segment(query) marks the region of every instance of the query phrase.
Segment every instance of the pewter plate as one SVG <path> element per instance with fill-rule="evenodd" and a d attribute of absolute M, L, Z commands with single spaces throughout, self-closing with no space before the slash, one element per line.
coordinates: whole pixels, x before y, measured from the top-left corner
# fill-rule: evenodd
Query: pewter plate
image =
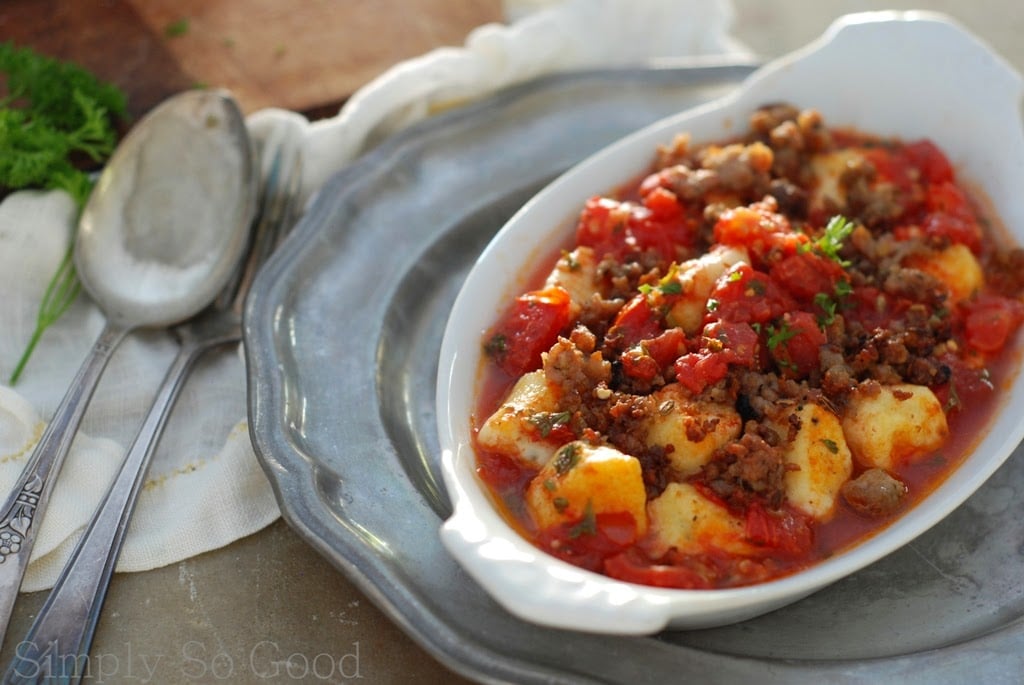
<path fill-rule="evenodd" d="M 751 65 L 732 64 L 573 73 L 544 78 L 505 91 L 485 101 L 441 115 L 382 144 L 328 182 L 291 238 L 260 274 L 247 307 L 245 327 L 252 439 L 289 524 L 358 586 L 412 638 L 455 671 L 484 682 L 709 683 L 880 682 L 1016 682 L 1024 670 L 1024 462 L 1019 449 L 986 485 L 946 520 L 898 552 L 796 604 L 746 623 L 709 630 L 665 633 L 652 637 L 613 637 L 540 628 L 515 619 L 491 600 L 443 550 L 436 531 L 451 510 L 441 481 L 434 408 L 437 356 L 448 310 L 469 267 L 492 236 L 523 202 L 561 171 L 620 136 L 667 115 L 725 94 L 753 69 Z"/>

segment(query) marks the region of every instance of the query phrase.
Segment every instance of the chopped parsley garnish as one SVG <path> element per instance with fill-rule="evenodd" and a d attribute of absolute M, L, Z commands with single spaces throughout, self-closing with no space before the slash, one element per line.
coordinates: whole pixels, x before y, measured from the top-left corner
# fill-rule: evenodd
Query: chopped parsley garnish
<path fill-rule="evenodd" d="M 829 451 L 833 454 L 837 454 L 839 451 L 839 447 L 837 443 L 833 440 L 825 438 L 821 441 Z"/>
<path fill-rule="evenodd" d="M 499 357 L 507 351 L 507 338 L 502 334 L 495 334 L 484 344 L 484 350 L 487 355 L 493 357 Z"/>
<path fill-rule="evenodd" d="M 838 281 L 835 286 L 833 296 L 826 293 L 817 293 L 814 297 L 814 304 L 824 311 L 818 318 L 819 327 L 823 330 L 834 322 L 837 313 L 844 305 L 844 301 L 852 292 L 852 287 L 849 282 L 844 279 Z"/>
<path fill-rule="evenodd" d="M 782 321 L 778 327 L 769 325 L 766 330 L 767 334 L 767 338 L 766 343 L 770 351 L 774 351 L 779 345 L 783 344 L 795 336 L 800 331 L 792 329 L 786 321 Z"/>
<path fill-rule="evenodd" d="M 682 285 L 677 279 L 666 283 L 659 284 L 659 290 L 664 294 L 680 294 L 682 291 Z"/>
<path fill-rule="evenodd" d="M 678 264 L 673 262 L 670 267 L 668 273 L 658 281 L 656 287 L 649 284 L 642 284 L 638 286 L 638 290 L 641 294 L 648 295 L 656 291 L 665 295 L 682 294 L 682 285 L 678 279 Z"/>
<path fill-rule="evenodd" d="M 562 252 L 562 256 L 563 260 L 567 267 L 570 271 L 574 271 L 578 270 L 581 266 L 574 253 L 566 250 Z"/>
<path fill-rule="evenodd" d="M 572 540 L 583 535 L 595 535 L 597 531 L 596 516 L 592 506 L 592 502 L 588 499 L 582 519 L 570 529 L 569 536 Z"/>
<path fill-rule="evenodd" d="M 180 18 L 166 25 L 164 29 L 164 35 L 169 38 L 174 38 L 183 36 L 188 33 L 190 27 L 189 20 L 185 18 Z"/>
<path fill-rule="evenodd" d="M 849 262 L 841 258 L 839 254 L 846 240 L 852 233 L 856 225 L 841 215 L 836 215 L 831 218 L 826 225 L 823 234 L 811 243 L 803 245 L 801 251 L 805 252 L 813 250 L 823 257 L 830 259 L 844 267 L 849 266 Z"/>
<path fill-rule="evenodd" d="M 558 476 L 563 476 L 567 473 L 579 462 L 580 456 L 580 448 L 578 444 L 570 443 L 561 448 L 557 454 L 553 466 Z"/>
<path fill-rule="evenodd" d="M 101 165 L 112 153 L 117 141 L 116 121 L 126 116 L 126 96 L 117 87 L 100 81 L 92 74 L 79 66 L 42 55 L 29 48 L 19 48 L 8 42 L 0 42 L 0 69 L 5 81 L 0 100 L 0 190 L 31 188 L 64 190 L 71 195 L 80 211 L 91 191 L 93 182 L 82 165 Z M 36 326 L 9 379 L 10 384 L 15 384 L 44 331 L 64 314 L 81 291 L 70 247 L 49 283 L 38 309 Z"/>
<path fill-rule="evenodd" d="M 567 424 L 571 418 L 571 412 L 566 411 L 560 412 L 538 412 L 527 418 L 528 422 L 535 426 L 538 430 L 541 436 L 545 438 L 549 436 L 552 430 L 557 426 Z"/>

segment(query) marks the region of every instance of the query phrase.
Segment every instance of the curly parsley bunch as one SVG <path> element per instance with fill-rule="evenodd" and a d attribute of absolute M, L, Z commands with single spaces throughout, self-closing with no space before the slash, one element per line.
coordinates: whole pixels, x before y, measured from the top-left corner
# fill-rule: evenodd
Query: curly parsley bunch
<path fill-rule="evenodd" d="M 83 166 L 101 164 L 111 155 L 117 142 L 116 120 L 126 117 L 126 96 L 116 86 L 102 82 L 82 67 L 41 55 L 29 48 L 18 48 L 10 43 L 0 42 L 0 73 L 5 79 L 5 87 L 0 98 L 0 190 L 8 191 L 26 188 L 60 189 L 69 193 L 81 210 L 94 184 Z M 70 248 L 48 287 L 40 306 L 36 328 L 10 379 L 10 384 L 16 382 L 43 332 L 65 312 L 80 290 Z"/>

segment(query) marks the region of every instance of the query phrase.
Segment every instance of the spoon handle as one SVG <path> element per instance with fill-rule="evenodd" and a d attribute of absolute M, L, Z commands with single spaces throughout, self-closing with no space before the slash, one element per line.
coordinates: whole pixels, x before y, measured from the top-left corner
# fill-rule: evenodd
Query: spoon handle
<path fill-rule="evenodd" d="M 15 602 L 53 487 L 96 386 L 113 352 L 128 332 L 129 328 L 107 322 L 80 368 L 0 511 L 0 642 L 6 633 Z"/>
<path fill-rule="evenodd" d="M 106 594 L 148 466 L 171 411 L 194 363 L 210 344 L 185 340 L 167 372 L 148 413 L 124 459 L 115 478 L 54 587 L 25 637 L 21 641 L 3 679 L 3 683 L 80 682 L 82 660 L 87 655 Z"/>

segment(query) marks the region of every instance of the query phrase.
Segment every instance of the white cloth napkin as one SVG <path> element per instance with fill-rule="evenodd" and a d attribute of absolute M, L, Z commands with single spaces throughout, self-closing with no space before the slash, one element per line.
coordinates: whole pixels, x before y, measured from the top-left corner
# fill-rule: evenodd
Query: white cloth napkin
<path fill-rule="evenodd" d="M 433 113 L 529 78 L 558 70 L 643 63 L 656 58 L 746 52 L 727 35 L 733 12 L 727 0 L 509 0 L 504 7 L 510 23 L 483 26 L 471 32 L 464 47 L 440 49 L 396 66 L 355 94 L 334 118 L 311 123 L 295 113 L 272 109 L 254 113 L 247 122 L 259 145 L 279 138 L 299 148 L 305 161 L 304 192 L 307 199 L 334 173 L 384 137 Z M 224 545 L 261 529 L 280 516 L 273 492 L 252 451 L 246 421 L 245 368 L 240 354 L 220 351 L 207 355 L 192 375 L 179 400 L 148 475 L 116 570 L 141 571 L 166 565 Z M 132 333 L 115 353 L 101 381 L 59 479 L 37 539 L 23 592 L 51 587 L 88 522 L 144 416 L 177 346 L 173 338 L 163 330 Z M 6 379 L 31 333 L 39 300 L 71 237 L 75 207 L 64 193 L 18 192 L 0 202 L 0 378 Z M 0 386 L 0 497 L 6 496 L 103 324 L 103 314 L 85 294 L 44 336 L 17 387 Z"/>

